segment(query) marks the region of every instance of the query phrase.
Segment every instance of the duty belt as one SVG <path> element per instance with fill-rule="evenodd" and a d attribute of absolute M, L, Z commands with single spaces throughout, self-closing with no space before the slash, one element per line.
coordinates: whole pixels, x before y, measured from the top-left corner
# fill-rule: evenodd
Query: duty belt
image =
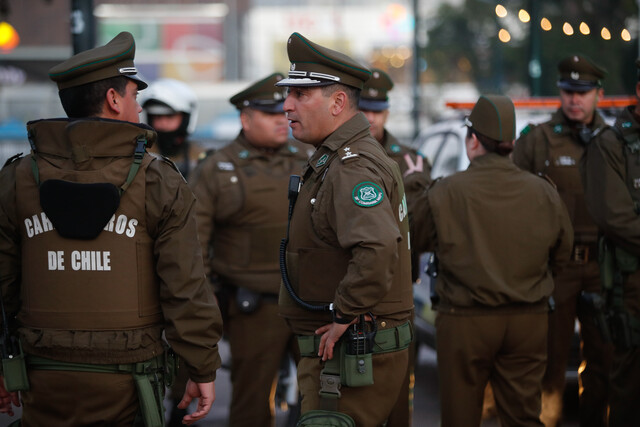
<path fill-rule="evenodd" d="M 164 394 L 165 360 L 165 354 L 146 361 L 127 364 L 98 364 L 67 362 L 55 360 L 37 356 L 27 355 L 26 360 L 28 369 L 41 370 L 66 371 L 120 374 L 131 374 L 135 382 L 145 427 L 164 427 L 164 408 L 160 409 L 159 403 L 163 402 Z"/>
<path fill-rule="evenodd" d="M 413 338 L 413 332 L 410 323 L 408 322 L 398 326 L 386 329 L 378 329 L 375 338 L 375 343 L 373 349 L 374 354 L 393 352 L 408 348 Z M 318 357 L 319 346 L 321 335 L 298 335 L 297 338 L 301 357 Z"/>
<path fill-rule="evenodd" d="M 597 243 L 585 243 L 581 244 L 575 243 L 571 255 L 571 260 L 573 263 L 581 265 L 586 264 L 591 260 L 597 259 L 597 253 L 596 255 L 597 247 Z"/>

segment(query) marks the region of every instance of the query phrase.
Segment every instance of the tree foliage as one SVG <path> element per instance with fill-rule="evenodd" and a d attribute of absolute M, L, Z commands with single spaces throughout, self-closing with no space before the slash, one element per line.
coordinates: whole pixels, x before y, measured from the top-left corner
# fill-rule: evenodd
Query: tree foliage
<path fill-rule="evenodd" d="M 634 62 L 638 55 L 638 35 L 633 33 L 631 42 L 624 42 L 620 36 L 622 29 L 629 26 L 631 20 L 637 20 L 638 11 L 634 0 L 569 0 L 555 1 L 551 0 L 502 1 L 509 14 L 507 18 L 498 18 L 494 11 L 497 2 L 488 0 L 466 0 L 458 6 L 445 3 L 440 6 L 436 15 L 426 19 L 427 44 L 421 54 L 428 64 L 421 80 L 441 83 L 468 81 L 474 82 L 481 92 L 494 92 L 507 93 L 519 87 L 530 87 L 529 60 L 531 56 L 531 31 L 538 31 L 540 39 L 538 54 L 541 66 L 540 86 L 541 95 L 552 96 L 557 95 L 557 63 L 566 56 L 578 53 L 588 56 L 609 71 L 604 84 L 606 94 L 634 94 L 637 70 Z M 539 18 L 546 17 L 553 24 L 550 31 L 541 30 L 538 22 L 522 23 L 516 17 L 519 9 L 531 10 L 534 1 L 539 9 Z M 511 40 L 507 43 L 500 42 L 497 35 L 501 27 L 511 32 Z M 572 36 L 565 35 L 562 30 L 564 21 L 570 23 L 575 31 Z M 611 32 L 611 40 L 605 40 L 599 35 L 603 26 Z M 590 34 L 584 35 L 578 30 L 582 21 L 590 27 Z"/>

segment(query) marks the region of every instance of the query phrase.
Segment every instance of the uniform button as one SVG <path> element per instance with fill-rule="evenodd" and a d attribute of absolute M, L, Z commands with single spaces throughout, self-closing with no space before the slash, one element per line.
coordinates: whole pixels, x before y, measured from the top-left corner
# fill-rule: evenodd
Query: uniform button
<path fill-rule="evenodd" d="M 386 328 L 386 321 L 382 321 L 380 324 L 380 326 L 384 328 L 385 326 Z"/>
<path fill-rule="evenodd" d="M 231 182 L 233 183 L 237 183 L 238 181 L 238 180 L 237 176 L 232 176 L 230 179 Z"/>
<path fill-rule="evenodd" d="M 314 205 L 315 205 L 316 199 L 314 198 L 313 197 L 310 201 L 311 204 Z"/>

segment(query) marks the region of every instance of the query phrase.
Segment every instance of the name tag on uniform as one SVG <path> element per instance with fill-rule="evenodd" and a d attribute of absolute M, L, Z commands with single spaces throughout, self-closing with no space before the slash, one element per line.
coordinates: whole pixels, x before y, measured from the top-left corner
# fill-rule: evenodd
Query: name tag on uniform
<path fill-rule="evenodd" d="M 230 171 L 234 170 L 234 164 L 230 162 L 218 162 L 217 165 L 218 169 L 221 170 L 226 171 Z"/>
<path fill-rule="evenodd" d="M 555 162 L 556 166 L 574 166 L 576 163 L 575 159 L 569 156 L 561 156 L 557 158 Z"/>

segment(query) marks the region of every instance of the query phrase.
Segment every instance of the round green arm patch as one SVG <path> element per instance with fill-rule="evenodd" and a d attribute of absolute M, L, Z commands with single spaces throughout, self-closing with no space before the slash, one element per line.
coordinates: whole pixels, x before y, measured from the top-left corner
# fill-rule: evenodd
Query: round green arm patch
<path fill-rule="evenodd" d="M 377 184 L 370 182 L 363 182 L 358 184 L 353 188 L 352 193 L 352 198 L 355 203 L 360 206 L 365 207 L 370 207 L 378 205 L 384 198 L 384 194 L 381 188 Z"/>

